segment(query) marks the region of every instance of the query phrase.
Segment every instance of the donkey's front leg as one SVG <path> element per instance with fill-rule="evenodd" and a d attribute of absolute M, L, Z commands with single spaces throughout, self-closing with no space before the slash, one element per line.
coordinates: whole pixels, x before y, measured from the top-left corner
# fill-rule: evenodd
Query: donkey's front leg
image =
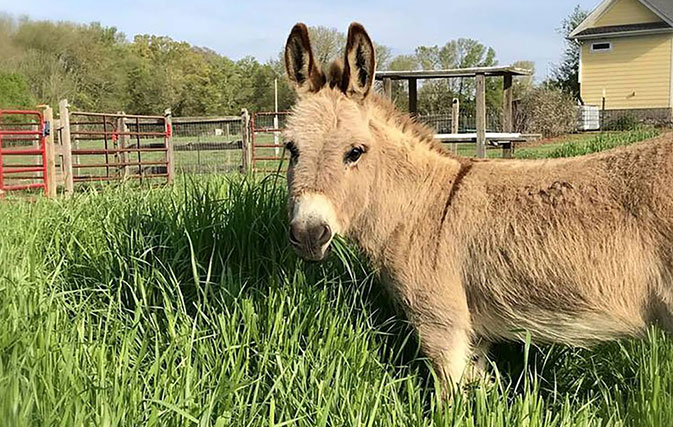
<path fill-rule="evenodd" d="M 460 384 L 466 373 L 466 368 L 471 358 L 470 332 L 468 328 L 456 326 L 449 324 L 424 323 L 417 326 L 422 350 L 425 356 L 429 359 L 443 386 L 449 391 Z"/>
<path fill-rule="evenodd" d="M 410 318 L 417 331 L 423 353 L 431 362 L 436 373 L 447 388 L 452 388 L 460 383 L 464 376 L 466 367 L 471 358 L 471 327 L 469 311 L 465 299 L 456 296 L 461 292 L 455 292 L 450 299 L 439 295 L 425 296 L 415 299 L 416 304 L 412 311 Z"/>

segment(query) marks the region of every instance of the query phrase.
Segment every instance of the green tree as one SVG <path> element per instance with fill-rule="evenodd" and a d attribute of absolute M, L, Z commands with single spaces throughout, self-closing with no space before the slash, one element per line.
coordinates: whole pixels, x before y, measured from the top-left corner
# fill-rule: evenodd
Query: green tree
<path fill-rule="evenodd" d="M 416 56 L 422 69 L 431 70 L 495 66 L 497 63 L 495 50 L 485 46 L 478 41 L 471 39 L 461 38 L 447 42 L 444 46 L 419 46 L 416 50 Z M 424 114 L 443 114 L 451 112 L 452 98 L 458 97 L 465 109 L 474 105 L 475 87 L 474 78 L 457 78 L 455 79 L 440 79 L 426 81 L 419 90 L 419 113 Z M 502 88 L 495 79 L 487 79 L 487 103 L 493 106 L 498 105 L 502 98 Z"/>
<path fill-rule="evenodd" d="M 309 29 L 309 34 L 314 55 L 319 63 L 325 66 L 329 64 L 336 59 L 342 57 L 346 42 L 346 37 L 344 33 L 336 29 L 323 26 L 311 26 Z"/>
<path fill-rule="evenodd" d="M 18 107 L 23 108 L 34 108 L 36 103 L 32 95 L 25 79 L 22 75 L 15 73 L 8 73 L 0 71 L 0 107 L 5 108 L 14 108 Z"/>
<path fill-rule="evenodd" d="M 568 36 L 588 17 L 589 12 L 583 9 L 578 4 L 568 16 L 562 21 L 561 26 L 557 31 L 565 38 L 565 50 L 560 64 L 556 65 L 552 70 L 552 77 L 547 84 L 560 89 L 572 95 L 576 98 L 580 96 L 579 73 L 579 65 L 581 45 L 580 41 L 568 39 Z"/>
<path fill-rule="evenodd" d="M 535 75 L 535 63 L 532 61 L 521 60 L 513 63 L 512 66 L 523 69 L 532 71 L 530 76 L 524 76 L 515 78 L 513 82 L 513 95 L 514 99 L 521 99 L 527 94 L 535 88 L 534 73 Z"/>
<path fill-rule="evenodd" d="M 394 104 L 402 111 L 408 111 L 408 89 L 406 81 L 400 80 L 391 81 L 391 97 Z M 419 69 L 419 61 L 416 55 L 399 55 L 390 60 L 388 67 L 388 70 L 395 71 L 410 71 Z"/>

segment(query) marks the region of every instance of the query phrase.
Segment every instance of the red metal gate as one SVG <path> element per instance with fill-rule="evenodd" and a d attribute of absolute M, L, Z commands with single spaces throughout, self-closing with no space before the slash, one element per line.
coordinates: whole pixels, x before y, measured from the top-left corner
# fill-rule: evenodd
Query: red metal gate
<path fill-rule="evenodd" d="M 36 189 L 42 189 L 47 194 L 49 184 L 47 172 L 46 139 L 49 132 L 49 126 L 45 122 L 42 113 L 38 111 L 12 110 L 0 110 L 0 190 L 6 191 Z"/>
<path fill-rule="evenodd" d="M 283 148 L 282 134 L 289 112 L 258 112 L 252 114 L 250 126 L 251 127 L 252 165 L 252 169 L 256 172 L 276 172 L 278 169 L 278 163 L 282 160 Z M 285 159 L 290 153 L 285 153 Z"/>

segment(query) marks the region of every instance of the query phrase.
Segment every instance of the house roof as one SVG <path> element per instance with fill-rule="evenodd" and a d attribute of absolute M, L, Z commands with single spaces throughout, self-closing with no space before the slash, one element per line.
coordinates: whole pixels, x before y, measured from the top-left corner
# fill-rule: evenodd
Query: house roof
<path fill-rule="evenodd" d="M 673 25 L 673 2 L 670 0 L 640 0 L 643 4 L 647 6 L 663 19 L 665 21 L 672 25 Z"/>
<path fill-rule="evenodd" d="M 646 33 L 653 32 L 667 31 L 673 28 L 673 1 L 669 0 L 637 0 L 661 18 L 663 22 L 651 24 L 640 24 L 606 27 L 591 27 L 617 0 L 605 0 L 596 8 L 589 15 L 568 37 L 572 39 L 577 38 L 591 38 L 597 36 L 608 34 Z M 657 27 L 647 27 L 643 28 L 644 25 L 655 25 L 661 25 Z M 622 27 L 620 31 L 617 27 Z M 599 32 L 591 32 L 597 30 Z"/>
<path fill-rule="evenodd" d="M 667 29 L 673 31 L 673 28 L 665 22 L 659 22 L 655 23 L 647 23 L 639 24 L 621 25 L 597 27 L 590 27 L 574 35 L 577 38 L 582 38 L 594 36 L 599 36 L 637 32 L 640 33 L 650 32 L 654 31 Z"/>

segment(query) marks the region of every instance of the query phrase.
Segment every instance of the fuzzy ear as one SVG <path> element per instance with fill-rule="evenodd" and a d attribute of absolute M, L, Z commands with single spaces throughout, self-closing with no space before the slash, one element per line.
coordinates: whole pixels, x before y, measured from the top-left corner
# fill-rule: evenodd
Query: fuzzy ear
<path fill-rule="evenodd" d="M 345 53 L 344 68 L 341 88 L 343 92 L 350 96 L 363 99 L 367 96 L 373 86 L 376 67 L 375 51 L 372 41 L 362 25 L 354 22 L 350 25 L 347 38 L 347 43 Z"/>
<path fill-rule="evenodd" d="M 285 62 L 287 74 L 291 82 L 293 82 L 298 93 L 318 92 L 325 84 L 326 80 L 324 75 L 315 61 L 310 42 L 308 29 L 304 23 L 297 23 L 293 28 L 287 40 L 285 50 Z"/>

